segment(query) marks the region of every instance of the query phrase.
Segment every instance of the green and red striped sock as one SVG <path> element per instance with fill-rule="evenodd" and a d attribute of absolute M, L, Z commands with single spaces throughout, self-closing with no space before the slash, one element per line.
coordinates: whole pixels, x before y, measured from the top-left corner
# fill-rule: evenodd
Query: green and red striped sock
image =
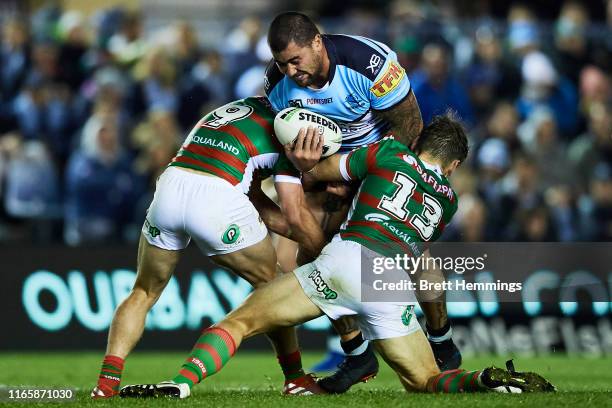
<path fill-rule="evenodd" d="M 124 359 L 111 355 L 106 355 L 104 358 L 99 376 L 97 385 L 103 392 L 115 394 L 119 392 L 121 377 L 124 366 Z"/>
<path fill-rule="evenodd" d="M 172 379 L 177 383 L 186 383 L 191 387 L 200 382 L 205 378 L 214 374 L 220 370 L 234 354 L 236 350 L 235 342 L 229 333 L 223 329 L 218 327 L 212 327 L 203 331 L 200 337 L 194 347 L 190 355 L 182 366 L 177 376 Z"/>
<path fill-rule="evenodd" d="M 429 379 L 427 386 L 428 391 L 433 392 L 450 393 L 473 392 L 481 391 L 484 389 L 478 381 L 479 374 L 483 371 L 469 371 L 458 369 L 445 371 Z"/>
<path fill-rule="evenodd" d="M 305 375 L 304 371 L 302 367 L 301 354 L 299 350 L 298 350 L 290 354 L 284 355 L 278 355 L 277 358 L 283 372 L 286 381 L 290 381 Z"/>

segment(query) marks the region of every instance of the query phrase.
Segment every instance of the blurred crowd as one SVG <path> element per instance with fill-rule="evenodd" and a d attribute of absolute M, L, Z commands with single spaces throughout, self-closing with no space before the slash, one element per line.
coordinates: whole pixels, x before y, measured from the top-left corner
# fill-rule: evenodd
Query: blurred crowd
<path fill-rule="evenodd" d="M 62 242 L 72 245 L 136 242 L 156 180 L 201 114 L 234 99 L 262 93 L 264 69 L 271 56 L 264 35 L 271 16 L 246 18 L 229 26 L 220 44 L 212 45 L 202 40 L 202 27 L 188 21 L 175 21 L 156 30 L 145 30 L 146 22 L 140 13 L 116 8 L 102 10 L 90 17 L 56 7 L 43 7 L 28 16 L 3 16 L 0 55 L 0 242 Z M 460 19 L 452 6 L 433 8 L 415 1 L 396 1 L 380 12 L 349 10 L 342 18 L 320 18 L 322 31 L 370 36 L 391 45 L 408 74 L 425 122 L 450 108 L 456 111 L 469 129 L 471 152 L 467 163 L 453 177 L 453 184 L 461 198 L 458 212 L 444 239 L 470 241 L 612 241 L 612 1 L 608 2 L 608 20 L 595 25 L 588 11 L 579 1 L 564 2 L 555 21 L 542 21 L 531 8 L 519 4 L 510 7 L 505 21 L 484 16 Z"/>

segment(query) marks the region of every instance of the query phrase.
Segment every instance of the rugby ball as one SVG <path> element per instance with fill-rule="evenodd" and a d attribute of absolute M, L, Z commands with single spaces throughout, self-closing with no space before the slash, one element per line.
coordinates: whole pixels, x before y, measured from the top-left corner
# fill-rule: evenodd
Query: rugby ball
<path fill-rule="evenodd" d="M 320 114 L 302 108 L 290 107 L 279 112 L 276 116 L 274 122 L 274 131 L 280 143 L 284 145 L 292 142 L 296 139 L 300 129 L 309 126 L 314 126 L 319 134 L 323 136 L 324 140 L 322 157 L 327 157 L 337 152 L 341 145 L 342 141 L 342 134 L 338 125 L 332 120 Z"/>

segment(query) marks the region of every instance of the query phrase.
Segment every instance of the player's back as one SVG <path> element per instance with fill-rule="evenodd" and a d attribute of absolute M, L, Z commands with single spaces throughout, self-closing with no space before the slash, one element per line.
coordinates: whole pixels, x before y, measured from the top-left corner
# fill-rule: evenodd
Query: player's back
<path fill-rule="evenodd" d="M 273 134 L 274 113 L 265 97 L 250 97 L 231 102 L 207 114 L 195 125 L 170 165 L 187 168 L 214 175 L 226 180 L 247 194 L 255 169 L 272 169 L 278 174 L 286 170 L 288 174 L 293 174 L 282 152 L 282 147 Z"/>
<path fill-rule="evenodd" d="M 344 239 L 356 241 L 374 250 L 388 254 L 401 253 L 409 253 L 420 254 L 419 243 L 433 241 L 437 239 L 456 211 L 457 207 L 457 197 L 440 168 L 423 162 L 410 150 L 404 145 L 387 137 L 380 142 L 356 150 L 347 155 L 342 165 L 351 179 L 361 179 L 362 183 L 353 203 L 347 222 L 341 228 L 340 236 Z"/>

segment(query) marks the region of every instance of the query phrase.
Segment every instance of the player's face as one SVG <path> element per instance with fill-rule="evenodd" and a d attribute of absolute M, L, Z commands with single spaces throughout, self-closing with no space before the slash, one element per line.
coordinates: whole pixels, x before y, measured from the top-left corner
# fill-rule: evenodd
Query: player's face
<path fill-rule="evenodd" d="M 281 72 L 291 78 L 299 87 L 315 86 L 322 81 L 324 84 L 323 71 L 323 54 L 324 50 L 321 39 L 317 36 L 310 45 L 302 46 L 297 45 L 295 42 L 291 42 L 283 51 L 273 54 L 275 61 Z"/>

